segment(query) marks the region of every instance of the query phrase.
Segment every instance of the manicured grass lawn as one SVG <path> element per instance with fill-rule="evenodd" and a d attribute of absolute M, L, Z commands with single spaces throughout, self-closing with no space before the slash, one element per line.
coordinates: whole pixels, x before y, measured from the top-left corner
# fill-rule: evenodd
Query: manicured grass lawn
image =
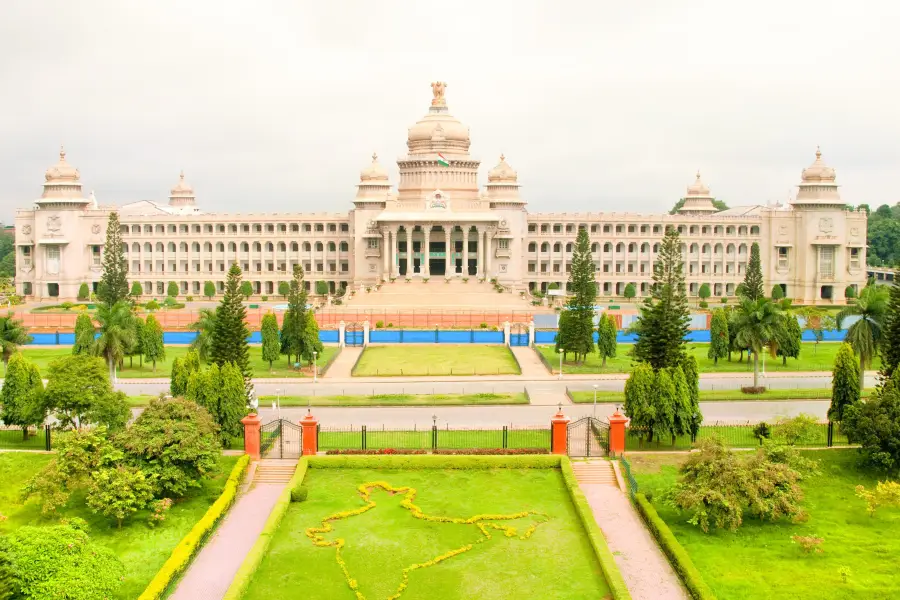
<path fill-rule="evenodd" d="M 70 502 L 71 508 L 60 510 L 60 517 L 82 517 L 89 523 L 91 539 L 112 549 L 124 564 L 126 569 L 125 579 L 115 597 L 122 600 L 131 600 L 138 597 L 168 557 L 175 546 L 202 516 L 220 494 L 237 457 L 221 457 L 219 472 L 213 478 L 205 480 L 201 487 L 173 505 L 162 525 L 152 528 L 147 523 L 148 510 L 140 512 L 118 529 L 113 522 L 93 513 L 75 497 Z M 0 534 L 24 525 L 54 525 L 58 520 L 41 517 L 39 506 L 33 501 L 21 504 L 20 490 L 29 479 L 54 457 L 44 453 L 0 453 L 0 513 L 9 519 L 0 522 Z"/>
<path fill-rule="evenodd" d="M 765 368 L 767 372 L 831 371 L 840 343 L 820 343 L 817 348 L 814 342 L 803 342 L 799 359 L 787 359 L 787 365 L 782 365 L 783 359 L 766 356 Z M 581 374 L 608 373 L 620 373 L 631 372 L 632 362 L 630 354 L 633 344 L 618 344 L 617 357 L 608 359 L 606 368 L 601 367 L 602 359 L 595 353 L 590 354 L 582 365 L 566 362 L 562 365 L 564 373 Z M 731 361 L 720 359 L 717 364 L 706 356 L 710 344 L 688 344 L 689 350 L 697 360 L 700 372 L 707 373 L 730 372 L 742 372 L 753 373 L 753 364 L 744 353 L 743 362 L 739 362 L 740 353 L 733 353 Z M 553 346 L 536 346 L 537 351 L 551 364 L 554 373 L 558 373 L 559 365 L 559 357 Z M 880 369 L 880 359 L 876 359 L 868 368 L 872 370 Z M 760 368 L 762 371 L 762 357 L 760 357 Z"/>
<path fill-rule="evenodd" d="M 686 517 L 654 500 L 653 504 L 681 543 L 719 600 L 755 600 L 761 598 L 776 600 L 848 600 L 861 598 L 885 600 L 900 597 L 900 577 L 897 573 L 897 557 L 900 553 L 900 509 L 880 509 L 873 518 L 867 515 L 865 503 L 854 495 L 855 485 L 874 486 L 878 475 L 856 469 L 857 452 L 853 450 L 806 452 L 809 458 L 819 460 L 822 474 L 801 483 L 806 497 L 803 504 L 810 516 L 807 523 L 763 522 L 747 519 L 737 533 L 720 532 L 707 534 L 686 522 Z M 641 491 L 653 490 L 656 495 L 676 481 L 678 463 L 685 458 L 669 455 L 629 457 Z M 821 554 L 805 554 L 790 538 L 795 535 L 824 538 Z M 847 583 L 843 582 L 840 573 L 841 566 L 849 569 Z"/>
<path fill-rule="evenodd" d="M 420 449 L 427 450 L 433 448 L 432 429 L 428 428 L 420 431 L 396 430 L 386 430 L 368 427 L 365 436 L 365 449 Z M 445 429 L 437 428 L 437 449 L 503 448 L 503 429 L 489 430 Z M 318 439 L 320 451 L 339 449 L 363 449 L 363 439 L 361 427 L 332 429 L 322 427 L 319 433 Z M 517 429 L 509 428 L 506 435 L 506 448 L 550 448 L 550 429 L 527 428 Z"/>
<path fill-rule="evenodd" d="M 369 346 L 364 351 L 352 374 L 359 377 L 370 376 L 445 375 L 479 375 L 520 374 L 520 370 L 509 349 L 504 346 L 480 345 L 437 345 L 426 345 Z"/>
<path fill-rule="evenodd" d="M 729 445 L 738 448 L 752 448 L 757 447 L 761 444 L 752 432 L 756 424 L 743 424 L 739 425 L 729 424 L 722 425 L 713 422 L 708 424 L 702 424 L 697 437 L 698 441 L 705 438 L 719 437 Z M 626 450 L 630 451 L 651 450 L 689 450 L 693 445 L 689 436 L 677 436 L 674 441 L 670 436 L 651 442 L 643 441 L 638 437 L 631 435 L 630 430 L 626 436 Z M 797 445 L 804 447 L 827 447 L 827 424 L 822 423 L 815 429 L 811 438 Z M 847 445 L 848 441 L 845 435 L 841 434 L 836 424 L 833 435 L 833 445 Z M 772 439 L 778 440 L 780 435 L 771 421 L 769 425 Z"/>
<path fill-rule="evenodd" d="M 285 407 L 294 406 L 306 406 L 308 403 L 313 406 L 414 406 L 485 405 L 528 404 L 528 400 L 524 393 L 480 393 L 478 394 L 438 394 L 434 395 L 420 394 L 384 394 L 364 396 L 360 395 L 314 396 L 285 396 L 280 398 L 280 404 Z M 260 406 L 268 406 L 277 397 L 273 396 L 260 396 Z"/>
<path fill-rule="evenodd" d="M 339 537 L 347 541 L 342 553 L 350 575 L 359 581 L 359 591 L 369 600 L 382 600 L 394 594 L 401 581 L 401 570 L 411 564 L 422 563 L 466 544 L 474 544 L 472 549 L 432 566 L 412 571 L 401 600 L 493 600 L 519 598 L 552 598 L 556 600 L 597 599 L 608 597 L 609 590 L 557 469 L 436 470 L 388 471 L 353 469 L 309 469 L 306 478 L 310 494 L 305 502 L 291 504 L 251 585 L 246 600 L 301 597 L 313 600 L 351 600 L 355 599 L 337 562 L 334 547 L 315 547 L 305 533 L 306 528 L 319 526 L 324 516 L 365 506 L 355 488 L 367 482 L 384 481 L 395 487 L 410 486 L 419 491 L 415 503 L 427 515 L 467 518 L 479 514 L 509 514 L 531 510 L 545 513 L 551 518 L 537 527 L 530 539 L 507 538 L 494 529 L 490 540 L 475 544 L 481 536 L 476 526 L 431 522 L 414 518 L 399 504 L 404 497 L 377 490 L 370 497 L 378 506 L 362 514 L 332 523 L 334 531 L 324 535 L 329 541 Z M 519 534 L 536 522 L 534 515 L 500 523 L 516 527 Z"/>
<path fill-rule="evenodd" d="M 21 429 L 13 428 L 5 428 L 0 429 L 0 448 L 7 449 L 19 449 L 46 450 L 45 428 L 41 427 L 28 429 L 30 430 L 26 438 Z"/>
<path fill-rule="evenodd" d="M 831 390 L 827 388 L 799 388 L 797 389 L 770 389 L 761 394 L 746 394 L 739 390 L 700 390 L 700 401 L 773 400 L 827 399 L 831 400 Z M 596 395 L 598 403 L 603 402 L 624 402 L 624 392 L 598 391 Z M 569 393 L 574 403 L 592 403 L 594 399 L 594 391 L 570 391 Z M 867 397 L 871 392 L 871 388 L 863 391 L 862 397 Z"/>
<path fill-rule="evenodd" d="M 155 372 L 151 363 L 145 362 L 142 367 L 137 356 L 133 360 L 126 358 L 124 368 L 118 371 L 118 378 L 168 378 L 171 373 L 171 365 L 175 358 L 183 358 L 190 349 L 186 346 L 166 346 L 166 360 L 157 362 Z M 262 360 L 261 347 L 257 345 L 250 345 L 250 364 L 254 377 L 261 378 L 274 377 L 278 378 L 295 377 L 312 377 L 312 372 L 298 371 L 288 365 L 285 358 L 273 364 L 273 369 L 271 373 L 268 362 Z M 22 347 L 23 354 L 38 366 L 42 374 L 46 376 L 50 362 L 62 356 L 71 355 L 71 348 L 38 348 Z M 325 346 L 323 352 L 318 356 L 317 363 L 320 369 L 338 350 L 338 346 Z"/>

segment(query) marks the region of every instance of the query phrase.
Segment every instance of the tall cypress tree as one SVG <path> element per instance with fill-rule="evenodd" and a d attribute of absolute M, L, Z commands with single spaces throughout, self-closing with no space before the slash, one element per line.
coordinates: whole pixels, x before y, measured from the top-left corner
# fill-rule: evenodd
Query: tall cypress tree
<path fill-rule="evenodd" d="M 887 309 L 884 316 L 884 329 L 880 349 L 882 358 L 881 377 L 888 380 L 900 365 L 900 269 L 895 274 L 894 283 L 891 287 Z"/>
<path fill-rule="evenodd" d="M 640 309 L 640 316 L 634 328 L 639 337 L 634 347 L 634 357 L 639 361 L 648 363 L 656 370 L 679 365 L 686 352 L 686 339 L 689 329 L 690 315 L 688 305 L 679 234 L 675 229 L 671 228 L 665 234 L 654 270 L 651 292 Z"/>
<path fill-rule="evenodd" d="M 713 311 L 710 328 L 710 344 L 707 356 L 713 359 L 715 365 L 719 359 L 728 356 L 730 347 L 730 341 L 728 323 L 728 319 L 723 309 L 717 309 Z"/>
<path fill-rule="evenodd" d="M 252 375 L 249 363 L 249 346 L 247 340 L 249 331 L 245 322 L 246 310 L 242 303 L 243 297 L 240 291 L 241 281 L 241 268 L 236 264 L 232 264 L 227 276 L 224 295 L 216 311 L 216 322 L 212 333 L 211 348 L 211 361 L 220 366 L 230 362 L 235 364 L 239 368 L 245 379 L 249 379 Z"/>
<path fill-rule="evenodd" d="M 262 357 L 264 361 L 268 361 L 270 366 L 271 372 L 273 362 L 279 358 L 280 354 L 280 345 L 278 325 L 276 315 L 270 312 L 263 316 L 261 326 L 262 348 Z"/>
<path fill-rule="evenodd" d="M 603 313 L 599 318 L 597 330 L 598 336 L 598 352 L 602 360 L 602 367 L 605 367 L 608 359 L 616 356 L 617 344 L 617 326 L 615 318 L 611 314 Z"/>
<path fill-rule="evenodd" d="M 99 300 L 111 306 L 117 302 L 130 299 L 127 277 L 127 263 L 124 252 L 119 220 L 117 212 L 113 211 L 109 213 L 103 259 L 101 280 L 98 286 L 97 296 Z"/>
<path fill-rule="evenodd" d="M 760 251 L 758 243 L 754 242 L 751 247 L 750 257 L 743 283 L 743 295 L 753 301 L 759 300 L 764 297 L 763 285 L 763 278 L 761 266 Z"/>
<path fill-rule="evenodd" d="M 568 282 L 568 289 L 572 294 L 568 300 L 566 309 L 569 313 L 569 319 L 559 321 L 562 328 L 564 323 L 569 330 L 560 334 L 561 339 L 565 340 L 563 351 L 575 353 L 575 361 L 582 360 L 594 349 L 593 336 L 593 320 L 597 289 L 595 279 L 595 269 L 590 250 L 590 245 L 587 230 L 583 228 L 578 231 Z"/>
<path fill-rule="evenodd" d="M 832 382 L 832 397 L 831 404 L 828 410 L 828 419 L 836 421 L 842 421 L 846 407 L 856 405 L 860 400 L 860 369 L 851 345 L 845 342 L 841 344 L 834 362 Z"/>
<path fill-rule="evenodd" d="M 302 266 L 294 264 L 293 277 L 290 283 L 290 290 L 288 296 L 288 305 L 282 325 L 281 340 L 281 353 L 287 355 L 289 362 L 292 356 L 296 356 L 298 363 L 305 350 L 304 344 L 307 327 L 306 323 L 307 315 L 307 294 L 304 284 L 304 275 Z"/>

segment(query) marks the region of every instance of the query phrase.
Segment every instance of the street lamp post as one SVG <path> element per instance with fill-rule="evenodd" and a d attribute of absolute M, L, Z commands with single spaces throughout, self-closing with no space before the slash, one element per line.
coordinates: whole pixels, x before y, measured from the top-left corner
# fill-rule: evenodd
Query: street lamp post
<path fill-rule="evenodd" d="M 317 356 L 318 352 L 314 350 L 313 355 L 314 353 L 314 383 L 317 383 Z"/>
<path fill-rule="evenodd" d="M 559 362 L 560 360 L 559 367 L 559 372 L 558 379 L 562 379 L 563 375 L 563 353 L 559 351 Z"/>
<path fill-rule="evenodd" d="M 597 393 L 598 385 L 594 383 L 593 388 L 594 393 L 593 404 L 593 418 L 596 418 L 597 398 Z"/>
<path fill-rule="evenodd" d="M 275 408 L 278 414 L 278 415 L 280 419 L 280 396 L 283 390 L 279 389 L 275 389 L 276 394 L 276 398 L 275 405 L 273 408 Z"/>

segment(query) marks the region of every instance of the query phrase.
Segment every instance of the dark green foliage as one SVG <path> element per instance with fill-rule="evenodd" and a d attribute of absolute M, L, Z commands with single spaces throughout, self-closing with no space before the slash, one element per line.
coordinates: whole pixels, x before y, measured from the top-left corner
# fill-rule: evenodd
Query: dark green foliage
<path fill-rule="evenodd" d="M 743 283 L 743 293 L 739 294 L 746 297 L 752 301 L 756 301 L 764 297 L 762 268 L 761 267 L 760 251 L 758 243 L 754 242 L 751 246 L 751 251 L 746 273 Z"/>
<path fill-rule="evenodd" d="M 209 299 L 212 299 L 216 293 L 216 289 L 215 284 L 211 281 L 204 282 L 203 295 Z"/>
<path fill-rule="evenodd" d="M 61 426 L 77 428 L 86 423 L 103 423 L 104 419 L 113 419 L 113 425 L 121 425 L 122 412 L 121 407 L 125 405 L 124 395 L 113 390 L 107 371 L 101 359 L 85 355 L 75 355 L 60 358 L 50 363 L 47 378 L 48 382 L 43 397 L 45 408 L 54 413 Z"/>
<path fill-rule="evenodd" d="M 634 328 L 639 337 L 634 347 L 634 356 L 636 360 L 649 363 L 655 370 L 678 365 L 686 353 L 686 337 L 690 320 L 678 231 L 670 228 L 666 233 L 654 268 L 653 283 L 650 296 L 645 300 Z"/>
<path fill-rule="evenodd" d="M 296 357 L 298 363 L 304 352 L 304 344 L 306 332 L 306 322 L 308 315 L 306 307 L 307 301 L 307 295 L 303 279 L 304 275 L 301 265 L 295 265 L 288 295 L 288 307 L 284 315 L 281 334 L 281 353 L 287 356 L 290 363 L 292 357 Z"/>
<path fill-rule="evenodd" d="M 80 313 L 76 319 L 75 328 L 75 339 L 72 351 L 73 354 L 89 354 L 93 349 L 95 337 L 95 329 L 93 321 L 90 315 L 86 313 Z"/>
<path fill-rule="evenodd" d="M 606 366 L 607 358 L 615 358 L 617 349 L 617 324 L 614 316 L 603 312 L 599 317 L 597 330 L 598 336 L 598 352 L 602 359 L 602 366 Z"/>
<path fill-rule="evenodd" d="M 269 312 L 263 317 L 261 325 L 262 349 L 262 357 L 264 361 L 268 361 L 271 371 L 272 363 L 280 358 L 281 350 L 281 342 L 279 338 L 279 332 L 277 318 L 273 313 Z"/>
<path fill-rule="evenodd" d="M 212 333 L 210 359 L 219 366 L 229 362 L 233 363 L 239 367 L 246 380 L 253 376 L 249 364 L 249 346 L 247 340 L 249 332 L 245 322 L 246 310 L 242 303 L 242 295 L 240 291 L 241 279 L 241 270 L 237 264 L 233 264 L 228 273 L 224 295 L 216 311 L 215 325 Z"/>
<path fill-rule="evenodd" d="M 900 365 L 900 270 L 895 275 L 895 283 L 890 287 L 888 303 L 883 316 L 883 335 L 880 350 L 882 360 L 881 377 L 887 379 Z"/>
<path fill-rule="evenodd" d="M 19 346 L 31 342 L 33 338 L 27 333 L 27 329 L 23 326 L 22 321 L 14 318 L 14 313 L 10 312 L 5 316 L 0 316 L 0 354 L 4 363 L 8 362 L 13 353 L 17 351 Z"/>
<path fill-rule="evenodd" d="M 88 300 L 90 296 L 90 292 L 89 287 L 87 283 L 82 283 L 79 288 L 77 295 L 77 300 Z"/>
<path fill-rule="evenodd" d="M 865 401 L 846 407 L 843 417 L 842 429 L 853 442 L 861 445 L 860 451 L 867 463 L 896 476 L 900 471 L 900 369 Z"/>
<path fill-rule="evenodd" d="M 154 316 L 151 314 L 147 316 L 145 324 L 142 329 L 141 334 L 143 356 L 153 364 L 153 371 L 155 372 L 156 366 L 156 362 L 165 360 L 165 347 L 163 341 L 163 330 L 161 325 Z"/>
<path fill-rule="evenodd" d="M 652 442 L 670 431 L 670 425 L 658 411 L 655 400 L 657 395 L 656 384 L 657 377 L 651 366 L 646 363 L 639 363 L 634 368 L 625 385 L 624 413 L 631 419 L 629 433 Z"/>
<path fill-rule="evenodd" d="M 220 371 L 221 386 L 219 390 L 217 410 L 213 416 L 218 426 L 223 447 L 230 447 L 232 441 L 242 438 L 243 426 L 240 421 L 247 415 L 247 394 L 242 374 L 237 366 L 230 364 L 225 364 Z"/>
<path fill-rule="evenodd" d="M 308 312 L 306 318 L 306 326 L 304 332 L 304 337 L 302 358 L 308 365 L 312 365 L 316 356 L 321 354 L 324 350 L 324 346 L 319 337 L 319 328 L 314 313 Z"/>
<path fill-rule="evenodd" d="M 747 296 L 742 296 L 740 306 L 734 313 L 734 318 L 728 327 L 735 332 L 735 344 L 738 349 L 746 348 L 753 351 L 754 369 L 754 387 L 759 388 L 759 356 L 764 349 L 777 350 L 777 330 L 783 323 L 783 311 L 779 305 L 764 297 L 752 300 Z"/>
<path fill-rule="evenodd" d="M 711 296 L 711 292 L 710 287 L 708 283 L 703 283 L 700 287 L 698 291 L 698 297 L 705 301 Z"/>
<path fill-rule="evenodd" d="M 848 285 L 845 289 L 845 298 L 850 299 L 854 299 L 856 296 L 856 288 L 852 285 Z"/>
<path fill-rule="evenodd" d="M 565 353 L 573 352 L 576 361 L 582 360 L 594 349 L 593 338 L 593 320 L 596 297 L 595 269 L 590 249 L 590 244 L 587 230 L 582 228 L 578 232 L 573 254 L 567 287 L 570 294 L 565 311 L 571 314 L 565 321 L 566 331 L 562 348 Z M 561 320 L 560 330 L 565 326 Z"/>
<path fill-rule="evenodd" d="M 680 366 L 684 374 L 686 386 L 686 400 L 682 400 L 686 406 L 687 414 L 683 419 L 687 424 L 686 428 L 681 432 L 684 434 L 696 435 L 699 430 L 703 417 L 699 405 L 699 367 L 695 358 L 691 355 L 686 355 L 683 360 Z M 681 431 L 677 426 L 675 431 Z"/>
<path fill-rule="evenodd" d="M 762 443 L 771 437 L 771 432 L 769 427 L 766 422 L 759 422 L 753 429 L 753 433 L 754 437 Z"/>
<path fill-rule="evenodd" d="M 787 363 L 787 358 L 799 358 L 801 348 L 802 336 L 802 331 L 795 315 L 789 313 L 785 313 L 782 318 L 782 323 L 776 330 L 775 338 L 777 346 L 777 355 L 782 357 L 784 365 Z"/>
<path fill-rule="evenodd" d="M 278 294 L 282 296 L 285 300 L 290 292 L 290 286 L 289 282 L 285 281 L 281 281 L 278 285 Z"/>
<path fill-rule="evenodd" d="M 117 212 L 111 211 L 108 219 L 102 266 L 102 274 L 98 289 L 97 296 L 100 301 L 111 306 L 119 302 L 130 300 L 128 283 L 126 278 L 128 270 L 126 258 L 124 253 L 119 220 Z"/>
<path fill-rule="evenodd" d="M 195 403 L 181 398 L 154 399 L 129 428 L 118 437 L 117 441 L 133 458 L 136 465 L 154 479 L 155 497 L 180 497 L 190 488 L 200 486 L 199 480 L 215 469 L 221 449 L 217 435 L 217 428 L 210 414 Z"/>
<path fill-rule="evenodd" d="M 112 550 L 91 541 L 82 519 L 71 519 L 60 525 L 46 526 L 26 526 L 15 529 L 6 536 L 4 553 L 15 576 L 15 586 L 19 591 L 15 597 L 30 600 L 66 599 L 79 600 L 110 598 L 114 596 L 125 574 L 125 567 Z"/>
<path fill-rule="evenodd" d="M 144 291 L 142 285 L 139 281 L 134 281 L 131 288 L 131 297 L 135 299 L 141 297 Z"/>
<path fill-rule="evenodd" d="M 221 385 L 221 373 L 218 366 L 214 363 L 204 370 L 196 370 L 189 375 L 186 391 L 184 397 L 188 400 L 195 402 L 207 411 L 214 419 L 218 408 Z"/>
<path fill-rule="evenodd" d="M 324 281 L 320 280 L 315 282 L 315 290 L 317 295 L 323 296 L 329 294 L 329 289 L 328 284 Z"/>
<path fill-rule="evenodd" d="M 241 283 L 239 288 L 240 294 L 245 298 L 249 298 L 253 293 L 253 289 L 252 285 L 249 281 L 245 281 Z"/>
<path fill-rule="evenodd" d="M 884 326 L 889 304 L 889 290 L 883 286 L 875 285 L 868 285 L 861 292 L 856 303 L 845 306 L 836 317 L 836 327 L 841 330 L 841 323 L 847 317 L 853 315 L 860 317 L 847 330 L 845 341 L 849 343 L 859 357 L 861 375 L 865 370 L 877 353 L 884 336 Z M 863 382 L 862 376 L 860 382 L 861 386 Z"/>
<path fill-rule="evenodd" d="M 623 290 L 623 294 L 624 298 L 629 299 L 629 300 L 635 298 L 636 294 L 636 287 L 634 283 L 628 283 Z"/>
<path fill-rule="evenodd" d="M 188 377 L 181 359 L 176 357 L 173 362 L 170 377 L 170 394 L 175 397 L 179 397 L 184 395 L 186 390 Z"/>
<path fill-rule="evenodd" d="M 216 316 L 216 310 L 207 308 L 204 308 L 199 310 L 198 320 L 188 325 L 188 328 L 197 332 L 197 336 L 191 343 L 192 350 L 196 351 L 199 360 L 203 362 L 209 362 L 211 356 L 213 332 L 215 328 Z"/>
<path fill-rule="evenodd" d="M 869 248 L 867 255 L 867 260 L 869 265 L 895 267 L 900 265 L 900 203 L 893 206 L 882 205 L 869 214 L 867 235 Z"/>
<path fill-rule="evenodd" d="M 771 294 L 771 298 L 776 301 L 780 300 L 784 298 L 784 292 L 782 286 L 778 284 L 773 286 Z"/>
<path fill-rule="evenodd" d="M 123 300 L 111 305 L 101 303 L 98 307 L 96 315 L 99 326 L 99 336 L 95 342 L 94 353 L 106 360 L 109 370 L 110 380 L 115 379 L 115 369 L 122 365 L 124 359 L 140 342 L 138 335 L 138 329 L 135 325 L 135 317 L 132 306 L 129 302 Z"/>
<path fill-rule="evenodd" d="M 147 506 L 153 498 L 153 490 L 152 477 L 148 477 L 140 468 L 120 464 L 114 467 L 102 468 L 91 473 L 91 481 L 85 499 L 88 506 L 96 513 L 115 519 L 119 528 L 125 519 Z"/>
<path fill-rule="evenodd" d="M 306 485 L 301 482 L 296 485 L 291 491 L 291 502 L 302 502 L 306 500 L 308 496 L 308 489 Z"/>
<path fill-rule="evenodd" d="M 43 398 L 44 388 L 40 373 L 36 365 L 27 360 L 21 353 L 17 353 L 12 356 L 7 365 L 5 378 L 0 393 L 0 419 L 6 425 L 19 427 L 23 428 L 23 433 L 29 426 L 43 424 L 46 414 Z"/>
<path fill-rule="evenodd" d="M 828 414 L 829 420 L 841 421 L 846 407 L 857 404 L 860 399 L 860 387 L 859 383 L 860 375 L 859 367 L 851 346 L 843 342 L 835 358 L 832 380 L 832 399 Z"/>
<path fill-rule="evenodd" d="M 708 358 L 712 358 L 716 365 L 719 358 L 724 358 L 729 355 L 730 341 L 728 318 L 724 309 L 717 309 L 713 311 L 710 327 L 710 344 L 708 352 Z"/>
<path fill-rule="evenodd" d="M 177 283 L 173 281 L 170 281 L 167 286 L 167 296 L 173 298 L 177 297 L 179 293 L 179 288 Z"/>

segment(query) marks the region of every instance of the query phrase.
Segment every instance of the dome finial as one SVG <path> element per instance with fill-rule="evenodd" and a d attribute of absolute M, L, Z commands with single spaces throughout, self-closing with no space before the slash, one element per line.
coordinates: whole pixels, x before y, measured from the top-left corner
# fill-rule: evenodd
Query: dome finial
<path fill-rule="evenodd" d="M 505 156 L 502 152 L 500 156 L 500 160 L 501 162 L 505 161 Z"/>
<path fill-rule="evenodd" d="M 699 168 L 696 173 L 696 180 L 699 181 L 700 181 L 701 177 L 701 174 Z"/>
<path fill-rule="evenodd" d="M 179 176 L 181 181 L 183 182 L 185 178 L 185 175 L 183 169 L 181 169 Z"/>
<path fill-rule="evenodd" d="M 816 157 L 817 158 L 815 159 L 820 160 L 822 155 L 819 144 L 818 146 L 817 144 Z"/>
<path fill-rule="evenodd" d="M 60 156 L 60 161 L 64 161 L 65 159 L 65 154 L 64 145 L 61 144 L 60 147 L 59 158 Z"/>
<path fill-rule="evenodd" d="M 372 158 L 373 163 L 377 162 L 377 153 L 373 151 Z"/>

